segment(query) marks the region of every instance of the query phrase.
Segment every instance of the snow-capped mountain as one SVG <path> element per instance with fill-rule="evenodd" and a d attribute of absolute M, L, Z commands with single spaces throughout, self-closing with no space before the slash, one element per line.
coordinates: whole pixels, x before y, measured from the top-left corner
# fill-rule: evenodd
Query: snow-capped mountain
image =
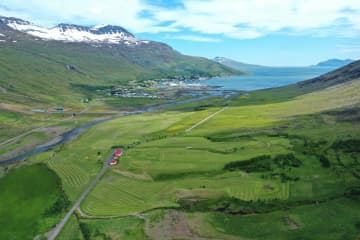
<path fill-rule="evenodd" d="M 119 26 L 107 25 L 101 25 L 89 27 L 70 24 L 60 24 L 52 28 L 47 28 L 41 27 L 24 20 L 16 18 L 10 17 L 0 17 L 0 22 L 15 30 L 17 30 L 45 40 L 54 40 L 72 42 L 106 43 L 113 44 L 125 44 L 130 46 L 149 43 L 149 41 L 139 39 L 125 29 Z"/>

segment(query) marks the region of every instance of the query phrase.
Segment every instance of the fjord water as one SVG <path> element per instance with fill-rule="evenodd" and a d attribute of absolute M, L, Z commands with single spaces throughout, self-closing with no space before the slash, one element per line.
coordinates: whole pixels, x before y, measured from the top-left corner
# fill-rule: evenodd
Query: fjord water
<path fill-rule="evenodd" d="M 313 78 L 336 69 L 332 67 L 255 67 L 244 69 L 251 74 L 250 75 L 246 75 L 226 77 L 216 78 L 196 82 L 202 85 L 213 86 L 218 86 L 225 90 L 253 90 L 269 88 L 278 87 Z"/>

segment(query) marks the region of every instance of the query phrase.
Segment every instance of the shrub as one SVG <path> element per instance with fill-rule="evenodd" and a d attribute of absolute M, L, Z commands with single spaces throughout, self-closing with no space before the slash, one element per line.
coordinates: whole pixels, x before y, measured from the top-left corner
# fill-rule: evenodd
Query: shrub
<path fill-rule="evenodd" d="M 332 146 L 333 149 L 337 150 L 341 150 L 348 153 L 359 153 L 360 151 L 360 139 L 349 139 L 347 140 L 339 140 L 335 142 Z"/>
<path fill-rule="evenodd" d="M 299 159 L 298 159 L 291 153 L 289 154 L 284 154 L 275 156 L 274 161 L 275 164 L 277 164 L 277 166 L 283 168 L 288 166 L 295 167 L 300 167 L 302 163 Z"/>
<path fill-rule="evenodd" d="M 272 170 L 271 165 L 271 156 L 267 155 L 263 155 L 261 156 L 255 157 L 248 160 L 242 161 L 237 161 L 231 162 L 227 164 L 224 166 L 224 170 L 233 171 L 238 170 L 242 170 L 248 172 L 261 172 L 270 171 Z"/>
<path fill-rule="evenodd" d="M 328 168 L 332 165 L 331 164 L 329 160 L 326 156 L 322 155 L 320 155 L 319 158 L 320 164 L 321 162 L 322 167 L 327 168 Z"/>
<path fill-rule="evenodd" d="M 240 161 L 234 161 L 229 163 L 224 166 L 224 170 L 233 171 L 240 170 L 248 172 L 261 172 L 272 171 L 272 165 L 273 163 L 282 168 L 287 167 L 300 167 L 303 163 L 298 159 L 291 153 L 289 154 L 284 154 L 275 156 L 273 159 L 268 155 L 264 155 L 252 158 L 248 160 Z"/>
<path fill-rule="evenodd" d="M 79 225 L 81 232 L 85 240 L 90 240 L 91 238 L 91 232 L 87 224 L 80 222 Z"/>
<path fill-rule="evenodd" d="M 52 216 L 56 215 L 60 213 L 67 208 L 70 204 L 70 202 L 66 196 L 64 192 L 62 192 L 62 193 L 58 198 L 54 204 L 49 208 L 45 210 L 44 215 L 47 216 Z"/>

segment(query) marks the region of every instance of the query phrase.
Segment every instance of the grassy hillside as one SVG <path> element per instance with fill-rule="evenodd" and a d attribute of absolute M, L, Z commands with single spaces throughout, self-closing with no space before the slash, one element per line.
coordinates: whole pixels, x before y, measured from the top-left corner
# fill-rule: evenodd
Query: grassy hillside
<path fill-rule="evenodd" d="M 94 90 L 102 87 L 123 84 L 135 79 L 139 80 L 182 77 L 207 77 L 236 74 L 242 74 L 238 71 L 203 58 L 186 56 L 175 51 L 166 44 L 154 42 L 137 46 L 116 45 L 112 44 L 96 45 L 85 43 L 69 43 L 57 41 L 43 41 L 1 25 L 0 32 L 5 35 L 4 42 L 0 42 L 0 88 L 2 101 L 26 104 L 32 103 L 36 104 L 50 102 L 60 103 L 67 102 L 75 104 L 80 101 L 81 97 L 94 94 Z M 85 86 L 81 90 L 75 86 Z"/>
<path fill-rule="evenodd" d="M 300 82 L 290 85 L 276 88 L 253 91 L 246 95 L 242 95 L 234 100 L 231 104 L 238 105 L 250 105 L 268 103 L 280 102 L 288 100 L 293 99 L 298 96 L 308 93 L 314 92 L 336 85 L 358 79 L 360 78 L 360 61 L 356 61 L 348 65 L 313 79 L 308 80 Z"/>

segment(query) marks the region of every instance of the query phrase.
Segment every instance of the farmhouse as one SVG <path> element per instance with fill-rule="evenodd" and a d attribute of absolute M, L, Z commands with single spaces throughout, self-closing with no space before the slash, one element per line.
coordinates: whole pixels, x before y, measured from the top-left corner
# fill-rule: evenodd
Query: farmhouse
<path fill-rule="evenodd" d="M 122 154 L 123 153 L 122 149 L 117 149 L 119 150 L 116 150 L 112 159 L 109 164 L 112 166 L 117 165 L 118 161 L 117 160 Z"/>
<path fill-rule="evenodd" d="M 112 159 L 110 163 L 111 167 L 112 166 L 117 164 L 117 161 L 114 159 Z"/>
<path fill-rule="evenodd" d="M 122 149 L 119 149 L 115 151 L 114 155 L 114 159 L 118 159 L 122 154 L 123 153 Z"/>

